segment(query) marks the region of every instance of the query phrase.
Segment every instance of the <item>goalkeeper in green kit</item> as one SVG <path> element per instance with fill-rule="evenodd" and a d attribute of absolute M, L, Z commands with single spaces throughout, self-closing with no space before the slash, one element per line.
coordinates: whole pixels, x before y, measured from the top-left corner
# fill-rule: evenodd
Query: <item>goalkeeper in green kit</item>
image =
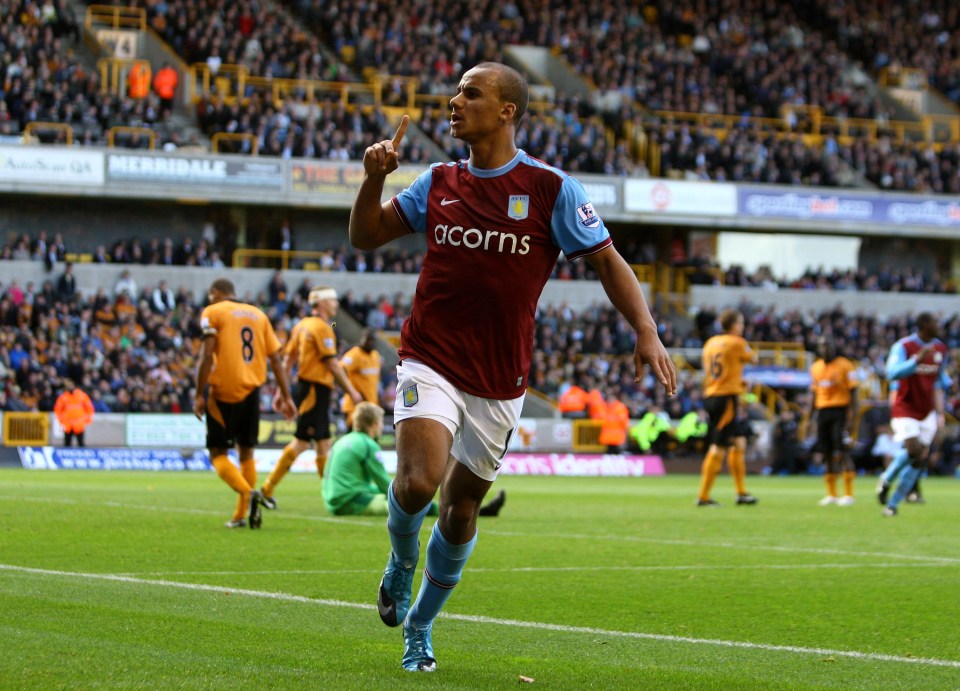
<path fill-rule="evenodd" d="M 391 480 L 380 457 L 381 448 L 377 441 L 382 433 L 384 410 L 371 402 L 360 402 L 354 411 L 352 431 L 339 439 L 332 446 L 324 472 L 323 487 L 323 497 L 327 511 L 335 515 L 363 515 L 386 516 L 388 511 L 386 494 Z M 496 516 L 505 502 L 505 493 L 501 491 L 481 509 L 480 516 Z M 433 501 L 427 515 L 438 516 L 438 503 Z"/>

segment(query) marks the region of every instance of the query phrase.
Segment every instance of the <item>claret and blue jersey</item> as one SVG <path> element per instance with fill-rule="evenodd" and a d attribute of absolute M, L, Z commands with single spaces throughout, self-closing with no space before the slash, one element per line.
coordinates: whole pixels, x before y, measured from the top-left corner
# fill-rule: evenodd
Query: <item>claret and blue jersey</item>
<path fill-rule="evenodd" d="M 891 412 L 892 417 L 906 417 L 923 420 L 935 407 L 935 388 L 948 389 L 951 382 L 946 370 L 947 354 L 947 347 L 941 340 L 935 339 L 925 344 L 916 333 L 896 342 L 892 347 L 886 363 L 885 371 L 888 380 L 897 382 L 896 395 L 893 401 Z M 919 363 L 914 356 L 926 346 L 933 346 L 933 350 Z"/>
<path fill-rule="evenodd" d="M 427 248 L 410 316 L 403 326 L 400 357 L 418 359 L 444 375 L 458 388 L 473 395 L 495 399 L 512 399 L 524 394 L 532 356 L 536 305 L 561 251 L 570 261 L 599 251 L 611 244 L 610 235 L 579 183 L 571 177 L 520 151 L 508 164 L 493 170 L 476 169 L 466 161 L 436 164 L 391 201 L 408 231 L 427 234 Z"/>

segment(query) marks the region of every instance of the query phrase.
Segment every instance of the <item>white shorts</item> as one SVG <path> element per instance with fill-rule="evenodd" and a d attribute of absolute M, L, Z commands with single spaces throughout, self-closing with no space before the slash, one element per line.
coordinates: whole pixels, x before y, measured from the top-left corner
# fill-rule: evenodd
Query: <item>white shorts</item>
<path fill-rule="evenodd" d="M 454 437 L 450 454 L 479 477 L 492 482 L 496 477 L 512 436 L 517 428 L 525 396 L 510 400 L 486 399 L 462 392 L 441 375 L 421 362 L 408 359 L 397 366 L 397 392 L 394 414 L 394 424 L 410 418 L 426 418 L 438 421 L 448 429 Z"/>
<path fill-rule="evenodd" d="M 916 437 L 925 446 L 930 446 L 935 438 L 938 428 L 937 412 L 932 410 L 923 420 L 905 417 L 894 418 L 890 421 L 895 441 L 902 442 Z"/>

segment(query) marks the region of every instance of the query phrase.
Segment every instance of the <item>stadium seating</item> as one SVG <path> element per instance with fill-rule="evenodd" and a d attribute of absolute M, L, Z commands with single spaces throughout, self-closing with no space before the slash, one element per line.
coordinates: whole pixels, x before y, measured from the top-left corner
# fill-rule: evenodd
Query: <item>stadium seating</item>
<path fill-rule="evenodd" d="M 840 4 L 826 0 L 815 0 L 814 2 L 798 4 L 805 20 L 819 25 L 836 36 L 839 43 L 847 53 L 874 71 L 888 69 L 895 72 L 903 70 L 919 70 L 929 82 L 955 102 L 960 103 L 960 71 L 956 70 L 960 48 L 960 8 L 949 0 L 926 0 L 921 3 L 903 3 L 886 0 L 854 0 Z"/>
<path fill-rule="evenodd" d="M 594 102 L 578 102 L 559 93 L 555 103 L 535 104 L 517 136 L 519 144 L 549 163 L 573 172 L 834 186 L 870 184 L 889 190 L 952 193 L 960 189 L 955 146 L 942 150 L 915 141 L 922 126 L 885 129 L 892 115 L 889 105 L 855 76 L 853 57 L 874 66 L 930 67 L 931 80 L 951 92 L 952 31 L 958 13 L 944 2 L 932 2 L 926 10 L 894 9 L 892 25 L 871 20 L 877 15 L 872 3 L 854 2 L 835 12 L 823 2 L 781 7 L 745 0 L 702 6 L 617 2 L 594 6 L 553 2 L 544 7 L 523 4 L 485 8 L 427 1 L 415 15 L 384 6 L 310 2 L 290 3 L 290 13 L 273 4 L 216 2 L 204 7 L 194 0 L 143 3 L 149 25 L 189 64 L 203 64 L 213 78 L 198 104 L 198 119 L 206 134 L 246 135 L 222 151 L 357 160 L 368 143 L 392 132 L 382 112 L 309 88 L 276 89 L 276 83 L 293 78 L 310 84 L 354 82 L 387 76 L 414 79 L 422 99 L 420 126 L 452 159 L 466 155 L 463 144 L 449 137 L 445 101 L 463 69 L 484 59 L 502 59 L 501 46 L 519 42 L 551 48 L 596 88 Z M 42 141 L 62 142 L 72 134 L 82 143 L 139 147 L 184 145 L 184 135 L 164 119 L 155 96 L 132 100 L 125 94 L 99 95 L 98 75 L 88 75 L 61 43 L 65 28 L 50 18 L 8 17 L 4 31 L 13 41 L 26 34 L 38 48 L 21 55 L 6 71 L 11 86 L 0 108 L 0 131 L 15 133 L 34 121 L 70 124 L 71 129 L 38 128 Z M 49 64 L 51 77 L 43 84 L 15 79 L 25 65 L 32 78 L 39 60 Z M 230 81 L 231 69 L 269 81 L 239 87 Z M 394 79 L 396 90 L 381 92 L 385 103 L 404 103 L 404 87 Z M 413 144 L 404 153 L 410 162 L 425 162 L 432 155 Z M 54 93 L 34 106 L 18 93 Z M 870 19 L 860 35 L 851 28 L 863 17 Z"/>

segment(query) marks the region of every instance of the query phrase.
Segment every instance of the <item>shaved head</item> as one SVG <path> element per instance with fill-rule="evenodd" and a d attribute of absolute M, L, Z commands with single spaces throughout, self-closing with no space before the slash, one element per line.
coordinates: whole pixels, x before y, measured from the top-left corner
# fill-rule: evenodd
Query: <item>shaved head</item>
<path fill-rule="evenodd" d="M 233 296 L 235 293 L 235 288 L 233 283 L 229 279 L 219 278 L 214 281 L 211 285 L 211 290 L 219 293 L 224 296 Z"/>
<path fill-rule="evenodd" d="M 516 105 L 516 110 L 513 117 L 514 126 L 518 125 L 526 112 L 529 100 L 529 89 L 526 79 L 516 70 L 502 63 L 488 62 L 483 62 L 476 65 L 474 69 L 490 70 L 496 72 L 500 100 Z"/>

